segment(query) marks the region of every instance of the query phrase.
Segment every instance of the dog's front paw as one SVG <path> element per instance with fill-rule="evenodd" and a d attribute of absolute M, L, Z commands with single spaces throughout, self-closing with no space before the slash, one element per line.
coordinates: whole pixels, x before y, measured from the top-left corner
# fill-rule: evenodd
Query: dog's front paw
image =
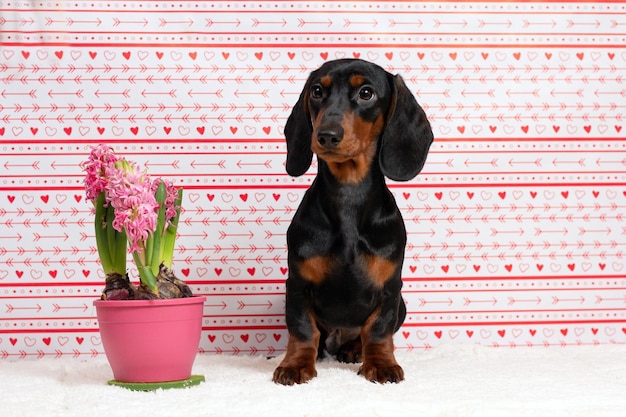
<path fill-rule="evenodd" d="M 316 368 L 307 366 L 299 367 L 278 366 L 274 372 L 272 380 L 277 384 L 288 385 L 300 384 L 305 383 L 317 376 Z"/>
<path fill-rule="evenodd" d="M 364 363 L 359 370 L 359 374 L 363 376 L 371 382 L 377 382 L 383 384 L 388 382 L 397 383 L 404 380 L 404 370 L 397 364 L 388 365 L 382 364 Z"/>

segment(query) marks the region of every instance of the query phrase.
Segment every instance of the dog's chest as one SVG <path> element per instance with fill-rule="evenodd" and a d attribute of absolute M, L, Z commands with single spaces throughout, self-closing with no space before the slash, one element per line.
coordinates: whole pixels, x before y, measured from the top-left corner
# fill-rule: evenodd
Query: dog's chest
<path fill-rule="evenodd" d="M 403 221 L 390 193 L 381 192 L 355 203 L 346 198 L 341 201 L 329 198 L 328 194 L 314 186 L 306 195 L 288 230 L 288 240 L 290 277 L 305 285 L 308 299 L 314 307 L 317 317 L 331 327 L 344 327 L 359 326 L 379 305 L 385 294 L 387 283 L 391 280 L 399 280 L 406 238 Z"/>
<path fill-rule="evenodd" d="M 310 295 L 312 304 L 316 317 L 329 328 L 343 328 L 360 327 L 377 307 L 380 303 L 382 299 L 382 290 L 366 285 L 346 285 L 348 280 L 344 277 L 342 282 L 335 282 L 331 280 L 326 281 L 319 285 L 312 287 Z"/>

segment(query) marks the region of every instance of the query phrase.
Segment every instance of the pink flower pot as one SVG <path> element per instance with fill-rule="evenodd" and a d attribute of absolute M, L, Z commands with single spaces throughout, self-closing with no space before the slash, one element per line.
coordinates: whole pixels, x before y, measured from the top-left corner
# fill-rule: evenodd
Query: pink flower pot
<path fill-rule="evenodd" d="M 121 382 L 156 382 L 177 381 L 189 378 L 200 341 L 202 325 L 204 296 L 163 300 L 93 301 L 96 309 L 101 337 L 106 356 L 112 369 L 115 380 Z"/>

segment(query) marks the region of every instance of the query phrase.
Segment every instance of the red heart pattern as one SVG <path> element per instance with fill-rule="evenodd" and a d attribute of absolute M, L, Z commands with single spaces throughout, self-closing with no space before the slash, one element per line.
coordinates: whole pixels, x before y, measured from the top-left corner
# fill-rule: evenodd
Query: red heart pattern
<path fill-rule="evenodd" d="M 626 172 L 623 99 L 626 95 L 621 68 L 626 67 L 626 53 L 619 48 L 623 40 L 613 27 L 623 14 L 619 4 L 606 3 L 594 17 L 594 28 L 602 37 L 587 36 L 588 17 L 552 3 L 535 3 L 532 8 L 512 8 L 499 2 L 467 3 L 442 15 L 421 1 L 386 4 L 384 20 L 342 1 L 327 3 L 323 25 L 316 12 L 280 13 L 277 3 L 263 0 L 227 13 L 232 4 L 220 1 L 199 5 L 221 13 L 178 15 L 166 12 L 184 6 L 176 2 L 111 3 L 108 14 L 92 14 L 93 3 L 76 3 L 64 11 L 19 9 L 0 26 L 0 35 L 12 39 L 0 50 L 0 166 L 3 197 L 0 201 L 0 273 L 7 330 L 0 340 L 0 360 L 50 356 L 94 356 L 103 352 L 91 306 L 103 284 L 94 244 L 90 208 L 83 196 L 81 164 L 89 145 L 106 141 L 151 170 L 187 187 L 174 267 L 196 292 L 207 296 L 201 352 L 274 355 L 285 348 L 284 285 L 287 275 L 285 230 L 313 175 L 290 179 L 285 173 L 284 125 L 309 72 L 327 60 L 352 57 L 370 60 L 401 76 L 429 116 L 436 139 L 422 174 L 409 183 L 389 183 L 405 218 L 408 240 L 404 270 L 404 295 L 409 316 L 396 338 L 397 349 L 427 349 L 442 343 L 479 343 L 491 346 L 550 346 L 626 343 L 624 221 Z M 37 27 L 46 27 L 46 36 L 37 34 Z M 86 27 L 95 32 L 85 38 Z"/>

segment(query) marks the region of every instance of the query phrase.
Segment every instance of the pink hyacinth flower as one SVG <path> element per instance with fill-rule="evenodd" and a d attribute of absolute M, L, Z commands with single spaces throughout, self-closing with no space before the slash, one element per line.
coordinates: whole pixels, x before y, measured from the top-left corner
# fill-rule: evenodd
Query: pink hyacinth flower
<path fill-rule="evenodd" d="M 107 145 L 101 144 L 92 148 L 87 162 L 83 163 L 82 168 L 87 172 L 84 181 L 87 199 L 95 203 L 101 192 L 105 190 L 107 182 L 106 170 L 114 165 L 118 159 L 111 147 Z"/>
<path fill-rule="evenodd" d="M 162 181 L 165 185 L 166 193 L 166 198 L 164 202 L 165 210 L 165 223 L 164 227 L 166 228 L 170 225 L 172 221 L 176 216 L 180 206 L 176 205 L 176 201 L 178 197 L 178 187 L 175 187 L 171 181 L 160 179 L 162 178 L 158 178 L 153 181 L 152 186 L 152 190 L 154 194 Z"/>
<path fill-rule="evenodd" d="M 136 164 L 129 162 L 124 159 L 119 159 L 114 166 L 108 168 L 106 174 L 108 181 L 105 188 L 107 200 L 115 210 L 115 219 L 112 226 L 119 231 L 125 230 L 128 238 L 130 252 L 142 252 L 145 248 L 145 242 L 154 232 L 156 227 L 158 206 L 153 192 L 150 177 L 144 172 L 140 172 Z"/>

